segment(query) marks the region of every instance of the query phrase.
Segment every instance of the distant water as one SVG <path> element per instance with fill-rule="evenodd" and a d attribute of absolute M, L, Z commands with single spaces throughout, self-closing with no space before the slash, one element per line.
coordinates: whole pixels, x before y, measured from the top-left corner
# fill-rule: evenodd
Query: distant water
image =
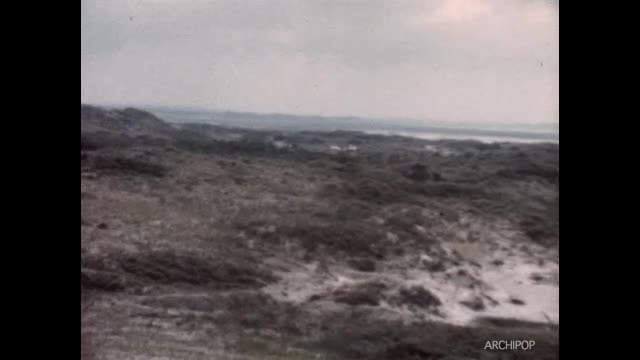
<path fill-rule="evenodd" d="M 559 139 L 552 134 L 530 132 L 527 137 L 518 137 L 510 136 L 506 132 L 504 136 L 495 134 L 492 135 L 466 134 L 462 132 L 458 134 L 431 132 L 409 131 L 370 130 L 365 130 L 364 132 L 369 134 L 388 135 L 393 135 L 418 138 L 429 140 L 442 140 L 446 139 L 453 140 L 473 140 L 485 143 L 505 142 L 522 143 L 559 143 Z"/>

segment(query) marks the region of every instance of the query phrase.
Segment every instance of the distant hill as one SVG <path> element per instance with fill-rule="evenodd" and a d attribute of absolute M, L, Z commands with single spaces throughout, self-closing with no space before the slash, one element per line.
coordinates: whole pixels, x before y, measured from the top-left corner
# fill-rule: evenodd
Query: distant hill
<path fill-rule="evenodd" d="M 303 115 L 277 114 L 266 114 L 247 112 L 192 110 L 181 108 L 146 106 L 144 109 L 174 123 L 203 123 L 231 127 L 240 127 L 254 129 L 266 129 L 284 131 L 332 131 L 341 130 L 386 133 L 396 133 L 407 136 L 418 136 L 428 134 L 442 137 L 461 138 L 489 137 L 493 138 L 518 139 L 525 141 L 543 141 L 558 142 L 559 135 L 552 125 L 536 126 L 523 126 L 517 129 L 499 129 L 496 125 L 485 128 L 467 128 L 460 125 L 446 126 L 442 125 L 432 126 L 420 125 L 414 121 L 399 119 L 371 119 L 348 116 L 334 117 Z"/>
<path fill-rule="evenodd" d="M 99 132 L 122 135 L 126 134 L 130 136 L 151 136 L 163 138 L 170 137 L 174 130 L 173 126 L 163 121 L 154 115 L 148 112 L 132 108 L 127 108 L 123 110 L 107 109 L 89 105 L 81 104 L 81 132 Z"/>

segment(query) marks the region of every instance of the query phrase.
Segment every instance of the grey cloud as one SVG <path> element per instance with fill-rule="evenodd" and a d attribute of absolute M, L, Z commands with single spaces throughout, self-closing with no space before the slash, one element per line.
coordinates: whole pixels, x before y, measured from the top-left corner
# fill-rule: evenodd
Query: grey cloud
<path fill-rule="evenodd" d="M 418 116 L 463 121 L 488 121 L 557 122 L 557 81 L 558 75 L 557 4 L 538 0 L 337 1 L 176 1 L 112 1 L 82 0 L 82 96 L 84 101 L 166 103 L 246 110 L 377 116 Z"/>

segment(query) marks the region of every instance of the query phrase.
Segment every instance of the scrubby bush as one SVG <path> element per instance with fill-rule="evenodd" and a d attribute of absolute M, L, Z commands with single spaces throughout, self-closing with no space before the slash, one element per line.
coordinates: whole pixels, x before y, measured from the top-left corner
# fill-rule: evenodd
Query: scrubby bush
<path fill-rule="evenodd" d="M 559 230 L 557 220 L 550 217 L 546 218 L 539 216 L 535 216 L 531 215 L 522 220 L 519 225 L 523 232 L 533 241 L 543 244 L 552 244 L 558 241 L 559 236 L 558 232 Z"/>
<path fill-rule="evenodd" d="M 321 247 L 332 253 L 341 253 L 356 256 L 361 255 L 381 258 L 385 256 L 385 249 L 380 242 L 385 237 L 380 229 L 372 227 L 360 222 L 339 221 L 335 221 L 330 224 L 324 224 L 316 222 L 305 222 L 284 226 L 278 230 L 278 235 L 297 241 L 307 252 L 314 252 L 320 249 Z"/>
<path fill-rule="evenodd" d="M 156 177 L 162 177 L 166 175 L 168 171 L 168 168 L 162 165 L 146 161 L 135 159 L 120 157 L 116 157 L 96 156 L 93 160 L 93 167 L 98 170 L 112 171 L 119 172 L 153 176 Z"/>
<path fill-rule="evenodd" d="M 165 284 L 180 283 L 196 285 L 210 285 L 218 287 L 243 288 L 261 286 L 276 279 L 272 273 L 252 263 L 249 264 L 231 261 L 227 259 L 215 259 L 193 253 L 182 253 L 166 251 L 141 254 L 135 254 L 120 256 L 117 260 L 119 267 L 130 275 L 142 280 Z"/>

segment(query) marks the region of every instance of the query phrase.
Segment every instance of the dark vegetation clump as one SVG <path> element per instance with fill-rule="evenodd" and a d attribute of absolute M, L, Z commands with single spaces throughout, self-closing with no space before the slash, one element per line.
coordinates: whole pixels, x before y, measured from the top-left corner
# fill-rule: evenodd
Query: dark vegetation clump
<path fill-rule="evenodd" d="M 397 203 L 410 200 L 406 190 L 397 186 L 393 183 L 386 182 L 380 179 L 372 178 L 363 178 L 350 182 L 344 183 L 342 186 L 342 190 L 346 196 L 374 204 L 380 205 Z"/>
<path fill-rule="evenodd" d="M 321 248 L 325 249 L 333 254 L 341 254 L 353 256 L 372 256 L 376 258 L 382 258 L 386 255 L 387 249 L 381 244 L 381 240 L 384 239 L 384 234 L 380 229 L 358 222 L 341 221 L 330 224 L 326 224 L 309 222 L 300 222 L 296 224 L 285 225 L 279 228 L 277 232 L 279 237 L 284 237 L 292 240 L 299 244 L 308 252 L 314 253 Z"/>
<path fill-rule="evenodd" d="M 520 327 L 496 327 L 484 324 L 472 327 L 458 326 L 435 322 L 428 322 L 416 324 L 404 324 L 398 321 L 370 320 L 367 311 L 363 313 L 341 318 L 333 318 L 325 323 L 328 327 L 322 337 L 309 343 L 306 347 L 331 354 L 340 359 L 409 360 L 488 360 L 492 359 L 513 360 L 550 360 L 558 358 L 559 346 L 556 334 L 545 329 Z M 530 351 L 500 351 L 500 354 L 484 349 L 487 339 L 516 340 L 526 339 L 535 341 L 535 345 Z"/>
<path fill-rule="evenodd" d="M 437 273 L 438 272 L 442 272 L 446 270 L 446 267 L 444 261 L 434 261 L 436 262 L 428 263 L 426 266 L 427 270 L 428 270 L 431 272 Z"/>
<path fill-rule="evenodd" d="M 530 279 L 537 282 L 545 280 L 545 277 L 540 274 L 535 273 L 530 275 Z"/>
<path fill-rule="evenodd" d="M 532 215 L 534 214 L 526 216 L 523 220 L 520 221 L 520 227 L 525 234 L 534 242 L 545 245 L 552 245 L 558 242 L 559 236 L 559 229 L 556 218 L 547 215 L 550 214 L 538 215 Z"/>
<path fill-rule="evenodd" d="M 202 133 L 195 130 L 183 130 L 173 134 L 174 145 L 179 148 L 190 151 L 207 153 L 230 154 L 239 154 L 259 156 L 264 155 L 266 156 L 290 152 L 286 149 L 280 149 L 274 146 L 270 138 L 266 135 L 246 136 L 238 140 L 223 140 L 210 138 Z"/>
<path fill-rule="evenodd" d="M 114 269 L 106 258 L 90 254 L 83 252 L 81 256 L 81 283 L 82 289 L 102 291 L 118 291 L 122 290 L 126 287 L 127 283 L 122 275 L 118 273 L 117 269 Z"/>
<path fill-rule="evenodd" d="M 506 329 L 529 330 L 558 330 L 559 326 L 555 324 L 551 324 L 547 322 L 534 322 L 523 320 L 508 318 L 485 316 L 477 317 L 474 323 L 479 326 Z"/>
<path fill-rule="evenodd" d="M 390 304 L 398 306 L 405 306 L 426 309 L 434 309 L 443 304 L 440 299 L 429 291 L 420 286 L 412 286 L 412 287 L 400 289 L 396 295 L 390 298 Z"/>
<path fill-rule="evenodd" d="M 511 304 L 518 305 L 525 305 L 525 302 L 523 300 L 516 298 L 510 298 L 509 301 Z"/>
<path fill-rule="evenodd" d="M 173 284 L 204 285 L 219 289 L 257 288 L 276 280 L 275 276 L 268 270 L 256 265 L 256 261 L 241 261 L 235 262 L 228 259 L 216 259 L 193 253 L 182 253 L 174 251 L 155 251 L 150 253 L 132 254 L 121 254 L 104 257 L 97 257 L 86 254 L 82 255 L 83 286 L 108 290 L 116 290 L 125 286 L 124 278 L 129 279 L 127 283 L 146 284 Z"/>
<path fill-rule="evenodd" d="M 414 238 L 420 238 L 422 242 L 426 240 L 431 244 L 433 239 L 429 238 L 418 230 L 417 226 L 424 226 L 426 221 L 419 208 L 415 207 L 411 207 L 403 211 L 399 210 L 390 212 L 385 221 L 385 226 L 394 233 L 401 236 L 401 237 L 406 236 Z"/>
<path fill-rule="evenodd" d="M 482 298 L 478 297 L 474 297 L 473 299 L 467 300 L 462 301 L 459 303 L 475 311 L 481 311 L 485 310 L 486 307 Z"/>
<path fill-rule="evenodd" d="M 104 291 L 112 292 L 113 291 L 122 291 L 126 286 L 124 279 L 116 273 L 105 271 L 98 271 L 86 269 L 81 271 L 81 285 L 82 289 Z"/>
<path fill-rule="evenodd" d="M 469 198 L 486 196 L 486 191 L 483 186 L 475 184 L 470 184 L 446 182 L 430 182 L 432 183 L 427 183 L 421 186 L 416 186 L 412 188 L 413 192 L 428 197 L 442 197 L 444 198 L 449 197 L 453 198 L 460 197 Z"/>
<path fill-rule="evenodd" d="M 382 354 L 380 354 L 382 358 L 389 359 L 405 359 L 418 360 L 423 359 L 427 360 L 434 359 L 440 359 L 445 358 L 446 355 L 442 353 L 437 353 L 424 348 L 425 347 L 415 343 L 400 343 L 391 346 L 385 350 Z"/>
<path fill-rule="evenodd" d="M 346 286 L 337 290 L 333 294 L 333 298 L 335 302 L 355 306 L 361 305 L 374 306 L 378 306 L 383 297 L 383 293 L 387 288 L 387 284 L 380 282 L 368 282 L 350 286 Z"/>
<path fill-rule="evenodd" d="M 377 205 L 406 204 L 423 205 L 428 198 L 458 198 L 462 197 L 469 198 L 481 198 L 487 195 L 483 185 L 429 180 L 422 182 L 408 181 L 398 175 L 391 173 L 383 173 L 379 171 L 372 174 L 367 174 L 344 182 L 340 187 L 344 196 Z M 333 195 L 331 189 L 326 189 L 327 196 Z"/>
<path fill-rule="evenodd" d="M 497 175 L 504 178 L 519 180 L 517 179 L 535 178 L 542 179 L 552 184 L 559 184 L 559 165 L 557 160 L 557 154 L 553 155 L 546 152 L 539 151 L 528 155 L 524 153 L 516 158 L 507 159 L 508 163 L 506 163 L 497 171 Z"/>
<path fill-rule="evenodd" d="M 286 159 L 290 161 L 300 161 L 307 162 L 312 161 L 318 158 L 318 154 L 294 146 L 293 148 L 277 148 L 267 137 L 261 138 L 250 137 L 237 140 L 217 140 L 198 134 L 181 132 L 175 135 L 173 144 L 176 148 L 192 152 L 208 154 L 213 154 L 225 156 L 243 156 L 257 158 L 279 158 Z"/>
<path fill-rule="evenodd" d="M 138 146 L 160 146 L 167 145 L 169 141 L 166 139 L 152 137 L 143 135 L 135 136 L 119 133 L 111 133 L 103 131 L 96 131 L 98 132 L 86 133 L 81 133 L 81 151 L 93 151 L 105 148 L 124 148 Z"/>
<path fill-rule="evenodd" d="M 359 271 L 366 272 L 374 272 L 376 269 L 376 264 L 374 260 L 367 258 L 352 258 L 347 261 L 348 265 L 352 268 Z"/>
<path fill-rule="evenodd" d="M 157 297 L 150 297 L 142 300 L 142 304 L 164 311 L 173 310 L 201 313 L 195 316 L 191 314 L 181 316 L 179 321 L 182 326 L 192 326 L 205 321 L 216 321 L 223 324 L 227 327 L 238 327 L 242 330 L 251 329 L 273 329 L 281 332 L 294 333 L 298 332 L 292 319 L 297 315 L 297 311 L 291 305 L 278 302 L 268 295 L 253 289 L 243 289 L 230 292 L 224 292 L 210 293 L 206 295 L 174 294 Z"/>
<path fill-rule="evenodd" d="M 442 181 L 444 180 L 440 173 L 433 171 L 429 170 L 426 165 L 419 163 L 415 163 L 403 172 L 403 174 L 405 177 L 414 181 L 424 181 L 429 180 L 438 181 Z"/>
<path fill-rule="evenodd" d="M 235 263 L 229 260 L 208 258 L 194 253 L 185 253 L 167 252 L 154 252 L 143 254 L 134 254 L 122 256 L 118 261 L 121 268 L 129 274 L 139 279 L 163 284 L 180 283 L 195 285 L 209 285 L 221 288 L 242 288 L 259 287 L 276 280 L 273 274 L 267 270 L 250 263 Z"/>
<path fill-rule="evenodd" d="M 355 200 L 356 201 L 352 201 L 338 204 L 332 212 L 332 219 L 347 219 L 350 221 L 362 221 L 376 214 L 376 208 L 372 206 L 369 203 Z"/>
<path fill-rule="evenodd" d="M 168 172 L 168 168 L 162 165 L 143 160 L 121 157 L 95 156 L 93 159 L 93 168 L 97 170 L 120 173 L 158 177 L 164 177 Z"/>

